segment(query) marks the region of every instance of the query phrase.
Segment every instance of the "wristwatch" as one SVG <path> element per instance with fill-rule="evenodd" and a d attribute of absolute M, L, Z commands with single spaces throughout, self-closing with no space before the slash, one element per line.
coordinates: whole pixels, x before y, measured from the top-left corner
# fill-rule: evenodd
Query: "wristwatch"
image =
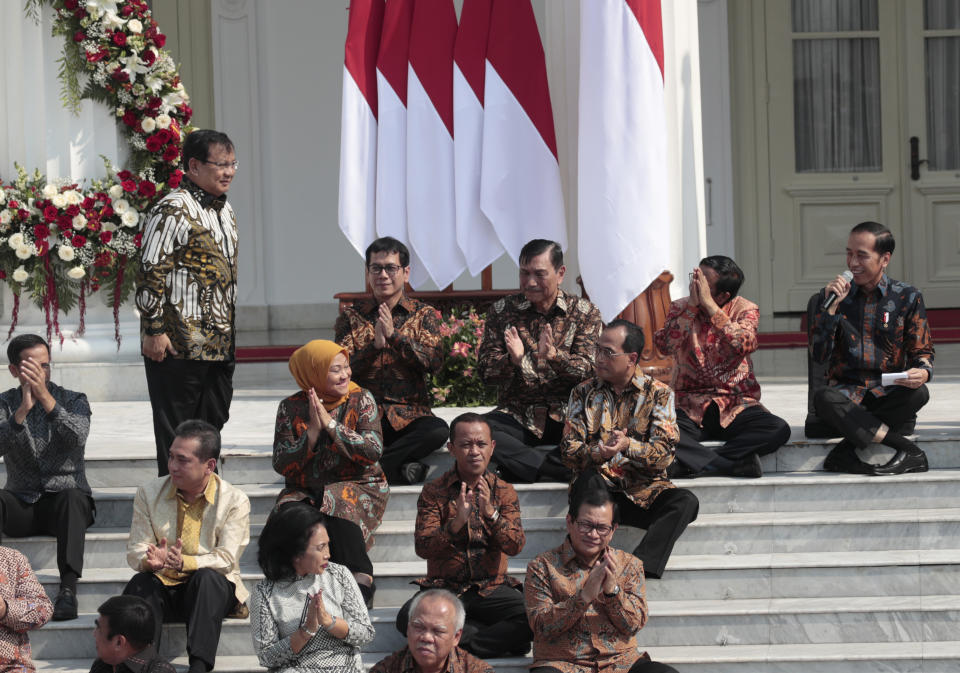
<path fill-rule="evenodd" d="M 331 420 L 326 424 L 326 428 L 331 431 L 335 429 L 337 424 L 337 422 L 335 419 L 331 418 Z"/>
<path fill-rule="evenodd" d="M 620 589 L 619 585 L 616 585 L 611 593 L 604 592 L 605 597 L 613 597 L 619 594 L 620 590 Z"/>
<path fill-rule="evenodd" d="M 491 523 L 495 523 L 499 520 L 500 516 L 500 512 L 499 509 L 495 509 L 492 515 L 488 517 L 488 519 Z"/>

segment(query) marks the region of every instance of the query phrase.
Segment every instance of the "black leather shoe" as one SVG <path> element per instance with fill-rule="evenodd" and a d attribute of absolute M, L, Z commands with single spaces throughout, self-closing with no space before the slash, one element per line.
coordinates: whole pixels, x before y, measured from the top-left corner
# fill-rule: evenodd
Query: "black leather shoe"
<path fill-rule="evenodd" d="M 54 603 L 54 609 L 52 617 L 52 621 L 64 621 L 76 619 L 78 614 L 78 605 L 75 591 L 69 588 L 62 588 L 56 597 Z"/>
<path fill-rule="evenodd" d="M 763 474 L 760 458 L 756 453 L 733 464 L 726 473 L 730 476 L 750 478 L 761 478 Z"/>
<path fill-rule="evenodd" d="M 929 470 L 927 456 L 922 452 L 918 454 L 909 454 L 903 451 L 898 451 L 892 459 L 883 465 L 874 467 L 872 474 L 880 476 L 919 472 L 925 472 Z"/>
<path fill-rule="evenodd" d="M 427 475 L 428 470 L 428 466 L 419 462 L 411 462 L 401 466 L 400 471 L 406 483 L 412 485 L 422 483 Z"/>
<path fill-rule="evenodd" d="M 824 462 L 824 470 L 829 472 L 859 474 L 874 474 L 874 466 L 864 462 L 858 457 L 851 445 L 841 442 L 830 451 Z"/>
<path fill-rule="evenodd" d="M 675 459 L 667 468 L 667 475 L 669 479 L 688 479 L 696 478 L 700 473 L 695 471 L 679 462 Z"/>

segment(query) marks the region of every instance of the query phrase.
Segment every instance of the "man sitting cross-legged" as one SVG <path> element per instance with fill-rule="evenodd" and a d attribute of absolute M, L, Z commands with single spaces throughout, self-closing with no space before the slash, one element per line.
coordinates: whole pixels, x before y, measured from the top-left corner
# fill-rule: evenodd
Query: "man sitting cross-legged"
<path fill-rule="evenodd" d="M 579 385 L 571 392 L 564 435 L 560 447 L 565 463 L 578 475 L 571 490 L 571 498 L 584 489 L 608 488 L 620 509 L 625 524 L 645 529 L 646 533 L 633 553 L 642 561 L 647 577 L 660 578 L 677 539 L 698 513 L 699 501 L 691 491 L 674 487 L 667 477 L 666 470 L 673 460 L 677 435 L 672 392 L 667 386 L 643 374 L 636 364 L 645 343 L 642 330 L 626 320 L 615 320 L 606 326 L 601 334 L 596 354 L 596 376 Z"/>
<path fill-rule="evenodd" d="M 457 592 L 466 609 L 467 621 L 460 641 L 461 647 L 479 657 L 522 655 L 528 651 L 531 637 L 519 583 L 507 575 L 508 558 L 520 553 L 525 543 L 517 494 L 511 485 L 487 470 L 495 444 L 491 437 L 490 425 L 484 416 L 466 412 L 452 422 L 449 449 L 456 459 L 454 467 L 440 477 L 426 484 L 419 499 L 415 535 L 416 553 L 428 561 L 428 577 L 417 581 L 423 588 L 442 588 Z M 406 633 L 409 602 L 398 612 L 397 629 Z"/>

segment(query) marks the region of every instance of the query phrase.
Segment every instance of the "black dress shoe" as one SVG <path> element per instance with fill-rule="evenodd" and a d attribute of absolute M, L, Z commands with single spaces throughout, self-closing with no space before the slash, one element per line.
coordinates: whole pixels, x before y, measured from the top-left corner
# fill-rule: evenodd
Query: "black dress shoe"
<path fill-rule="evenodd" d="M 726 473 L 730 476 L 752 478 L 761 478 L 763 474 L 760 458 L 756 453 L 751 455 L 734 463 Z"/>
<path fill-rule="evenodd" d="M 428 470 L 428 466 L 419 462 L 412 462 L 401 465 L 400 472 L 407 484 L 412 485 L 422 483 L 427 475 Z"/>
<path fill-rule="evenodd" d="M 927 456 L 922 451 L 918 454 L 909 454 L 903 451 L 898 451 L 892 459 L 883 465 L 874 467 L 872 474 L 880 476 L 919 472 L 925 472 L 929 470 Z"/>
<path fill-rule="evenodd" d="M 63 621 L 76 619 L 78 614 L 78 605 L 76 595 L 73 589 L 67 588 L 61 588 L 54 602 L 54 609 L 52 617 L 52 621 Z"/>
<path fill-rule="evenodd" d="M 696 478 L 700 473 L 692 469 L 679 462 L 675 459 L 667 468 L 667 475 L 669 479 L 677 479 Z"/>
<path fill-rule="evenodd" d="M 852 445 L 844 440 L 833 448 L 827 456 L 824 462 L 824 470 L 829 472 L 859 474 L 874 474 L 874 466 L 864 462 L 858 457 Z"/>

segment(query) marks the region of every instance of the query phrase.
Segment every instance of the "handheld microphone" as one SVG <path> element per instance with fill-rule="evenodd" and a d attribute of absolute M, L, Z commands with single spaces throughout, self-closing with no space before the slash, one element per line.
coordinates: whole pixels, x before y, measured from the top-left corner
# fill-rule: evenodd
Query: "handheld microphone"
<path fill-rule="evenodd" d="M 823 305 L 823 310 L 829 310 L 839 297 L 835 292 L 831 292 L 827 297 Z M 844 271 L 841 275 L 849 284 L 852 280 L 854 275 L 849 269 Z"/>

